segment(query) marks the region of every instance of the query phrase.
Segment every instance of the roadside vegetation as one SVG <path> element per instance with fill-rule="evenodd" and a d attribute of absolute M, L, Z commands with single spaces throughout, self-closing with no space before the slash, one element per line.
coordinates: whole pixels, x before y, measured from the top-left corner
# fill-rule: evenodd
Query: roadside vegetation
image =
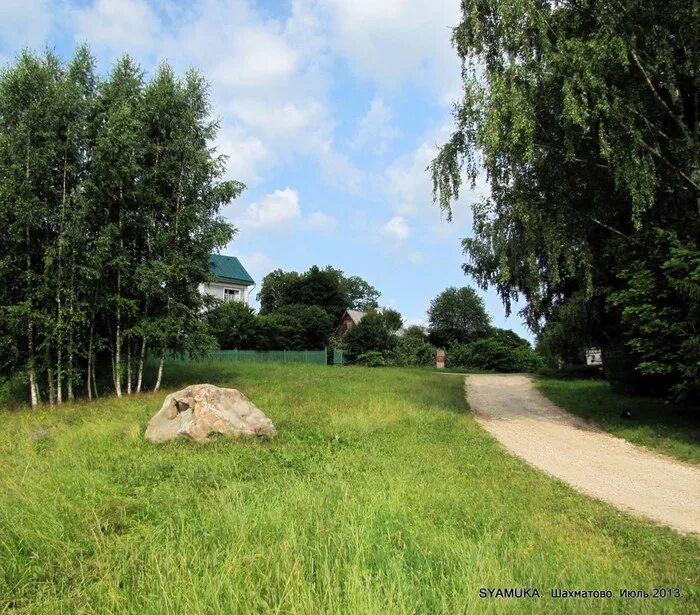
<path fill-rule="evenodd" d="M 700 132 L 698 128 L 700 45 L 697 6 L 686 0 L 620 2 L 500 0 L 496 2 L 462 1 L 460 22 L 452 31 L 452 43 L 462 63 L 463 96 L 453 109 L 453 131 L 432 163 L 434 195 L 449 220 L 461 190 L 474 188 L 478 178 L 488 177 L 488 196 L 472 204 L 472 229 L 463 229 L 464 271 L 481 287 L 497 290 L 508 311 L 519 300 L 520 313 L 533 331 L 539 331 L 539 347 L 553 362 L 578 363 L 587 347 L 602 348 L 610 383 L 621 390 L 654 392 L 679 401 L 700 400 Z"/>
<path fill-rule="evenodd" d="M 465 403 L 462 380 L 422 370 L 206 363 L 167 366 L 165 385 L 169 389 L 201 380 L 239 388 L 270 416 L 279 430 L 278 438 L 265 442 L 218 439 L 201 446 L 184 440 L 157 447 L 143 439 L 144 426 L 162 402 L 162 393 L 103 399 L 28 412 L 1 412 L 4 428 L 0 438 L 0 611 L 47 615 L 70 612 L 167 613 L 501 613 L 503 604 L 479 598 L 480 587 L 590 588 L 603 589 L 680 587 L 680 601 L 620 600 L 546 601 L 549 613 L 652 612 L 693 613 L 700 605 L 696 576 L 690 573 L 700 567 L 697 542 L 580 495 L 509 455 L 475 423 Z M 508 612 L 529 613 L 546 609 L 542 600 L 509 600 Z"/>
<path fill-rule="evenodd" d="M 533 381 L 538 389 L 556 404 L 572 413 L 598 425 L 608 432 L 632 442 L 685 461 L 700 463 L 700 426 L 697 419 L 699 408 L 686 405 L 671 404 L 658 397 L 639 396 L 617 393 L 612 390 L 607 382 L 600 380 L 537 378 Z"/>

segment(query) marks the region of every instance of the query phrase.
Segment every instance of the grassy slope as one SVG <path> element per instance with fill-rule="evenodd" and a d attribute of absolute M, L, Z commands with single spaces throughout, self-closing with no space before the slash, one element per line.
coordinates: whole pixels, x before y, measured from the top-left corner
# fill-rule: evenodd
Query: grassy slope
<path fill-rule="evenodd" d="M 615 394 L 607 382 L 598 380 L 569 380 L 538 377 L 535 381 L 539 390 L 558 405 L 583 418 L 594 422 L 611 433 L 636 444 L 648 447 L 685 461 L 700 463 L 700 426 L 697 411 L 693 414 L 690 409 L 680 410 L 674 406 L 665 404 L 662 399 Z M 621 415 L 624 409 L 631 409 L 632 419 L 622 419 Z"/>
<path fill-rule="evenodd" d="M 57 410 L 0 414 L 4 428 L 0 434 L 0 612 L 55 613 L 370 613 L 695 612 L 700 603 L 696 576 L 700 561 L 697 541 L 625 515 L 578 494 L 504 453 L 466 412 L 461 379 L 416 370 L 239 365 L 171 369 L 170 383 L 212 381 L 240 388 L 275 421 L 280 436 L 270 442 L 216 441 L 201 446 L 185 441 L 155 447 L 142 438 L 145 425 L 164 395 L 78 404 Z M 478 587 L 512 587 L 581 589 L 681 587 L 682 600 L 549 600 L 480 600 Z M 31 441 L 36 429 L 51 426 L 49 437 Z"/>

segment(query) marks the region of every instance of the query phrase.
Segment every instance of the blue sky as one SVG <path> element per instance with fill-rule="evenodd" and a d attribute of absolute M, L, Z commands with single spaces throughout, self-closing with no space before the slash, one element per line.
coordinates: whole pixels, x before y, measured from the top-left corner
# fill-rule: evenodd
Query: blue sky
<path fill-rule="evenodd" d="M 0 62 L 9 62 L 23 46 L 40 49 L 47 45 L 66 58 L 79 42 L 89 42 L 101 72 L 107 71 L 115 57 L 127 51 L 148 71 L 165 59 L 179 71 L 195 66 L 210 82 L 214 114 L 222 120 L 217 148 L 229 156 L 227 176 L 243 181 L 248 187 L 243 195 L 222 213 L 239 228 L 239 234 L 223 252 L 238 256 L 257 282 L 273 268 L 303 271 L 313 264 L 333 266 L 368 280 L 382 292 L 381 304 L 398 309 L 410 323 L 425 322 L 429 301 L 447 286 L 474 285 L 462 272 L 461 239 L 471 233 L 470 204 L 488 190 L 482 181 L 475 191 L 467 191 L 455 208 L 454 222 L 448 224 L 432 200 L 430 179 L 425 169 L 451 128 L 450 104 L 460 93 L 459 64 L 450 42 L 450 30 L 459 20 L 459 0 L 197 0 L 190 2 L 151 0 L 0 0 Z M 494 291 L 481 292 L 494 323 L 528 336 L 516 313 L 508 319 Z"/>

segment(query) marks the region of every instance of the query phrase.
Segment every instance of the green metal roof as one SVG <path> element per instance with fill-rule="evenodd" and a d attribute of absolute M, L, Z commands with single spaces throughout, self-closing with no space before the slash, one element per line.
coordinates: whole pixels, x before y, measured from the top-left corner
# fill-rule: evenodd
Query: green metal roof
<path fill-rule="evenodd" d="M 255 282 L 236 257 L 212 254 L 209 259 L 210 268 L 213 274 L 219 278 L 227 280 L 239 282 L 243 285 L 248 286 L 255 284 Z"/>

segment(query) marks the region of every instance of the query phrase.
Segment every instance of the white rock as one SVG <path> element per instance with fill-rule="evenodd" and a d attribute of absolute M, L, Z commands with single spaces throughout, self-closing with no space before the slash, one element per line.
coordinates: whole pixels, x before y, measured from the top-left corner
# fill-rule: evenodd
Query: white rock
<path fill-rule="evenodd" d="M 158 413 L 150 420 L 145 433 L 145 437 L 155 443 L 167 441 L 182 435 L 197 441 L 206 441 L 213 433 L 220 433 L 230 437 L 247 436 L 276 436 L 276 429 L 272 423 L 246 396 L 236 389 L 221 388 L 208 384 L 197 384 L 168 395 Z"/>

